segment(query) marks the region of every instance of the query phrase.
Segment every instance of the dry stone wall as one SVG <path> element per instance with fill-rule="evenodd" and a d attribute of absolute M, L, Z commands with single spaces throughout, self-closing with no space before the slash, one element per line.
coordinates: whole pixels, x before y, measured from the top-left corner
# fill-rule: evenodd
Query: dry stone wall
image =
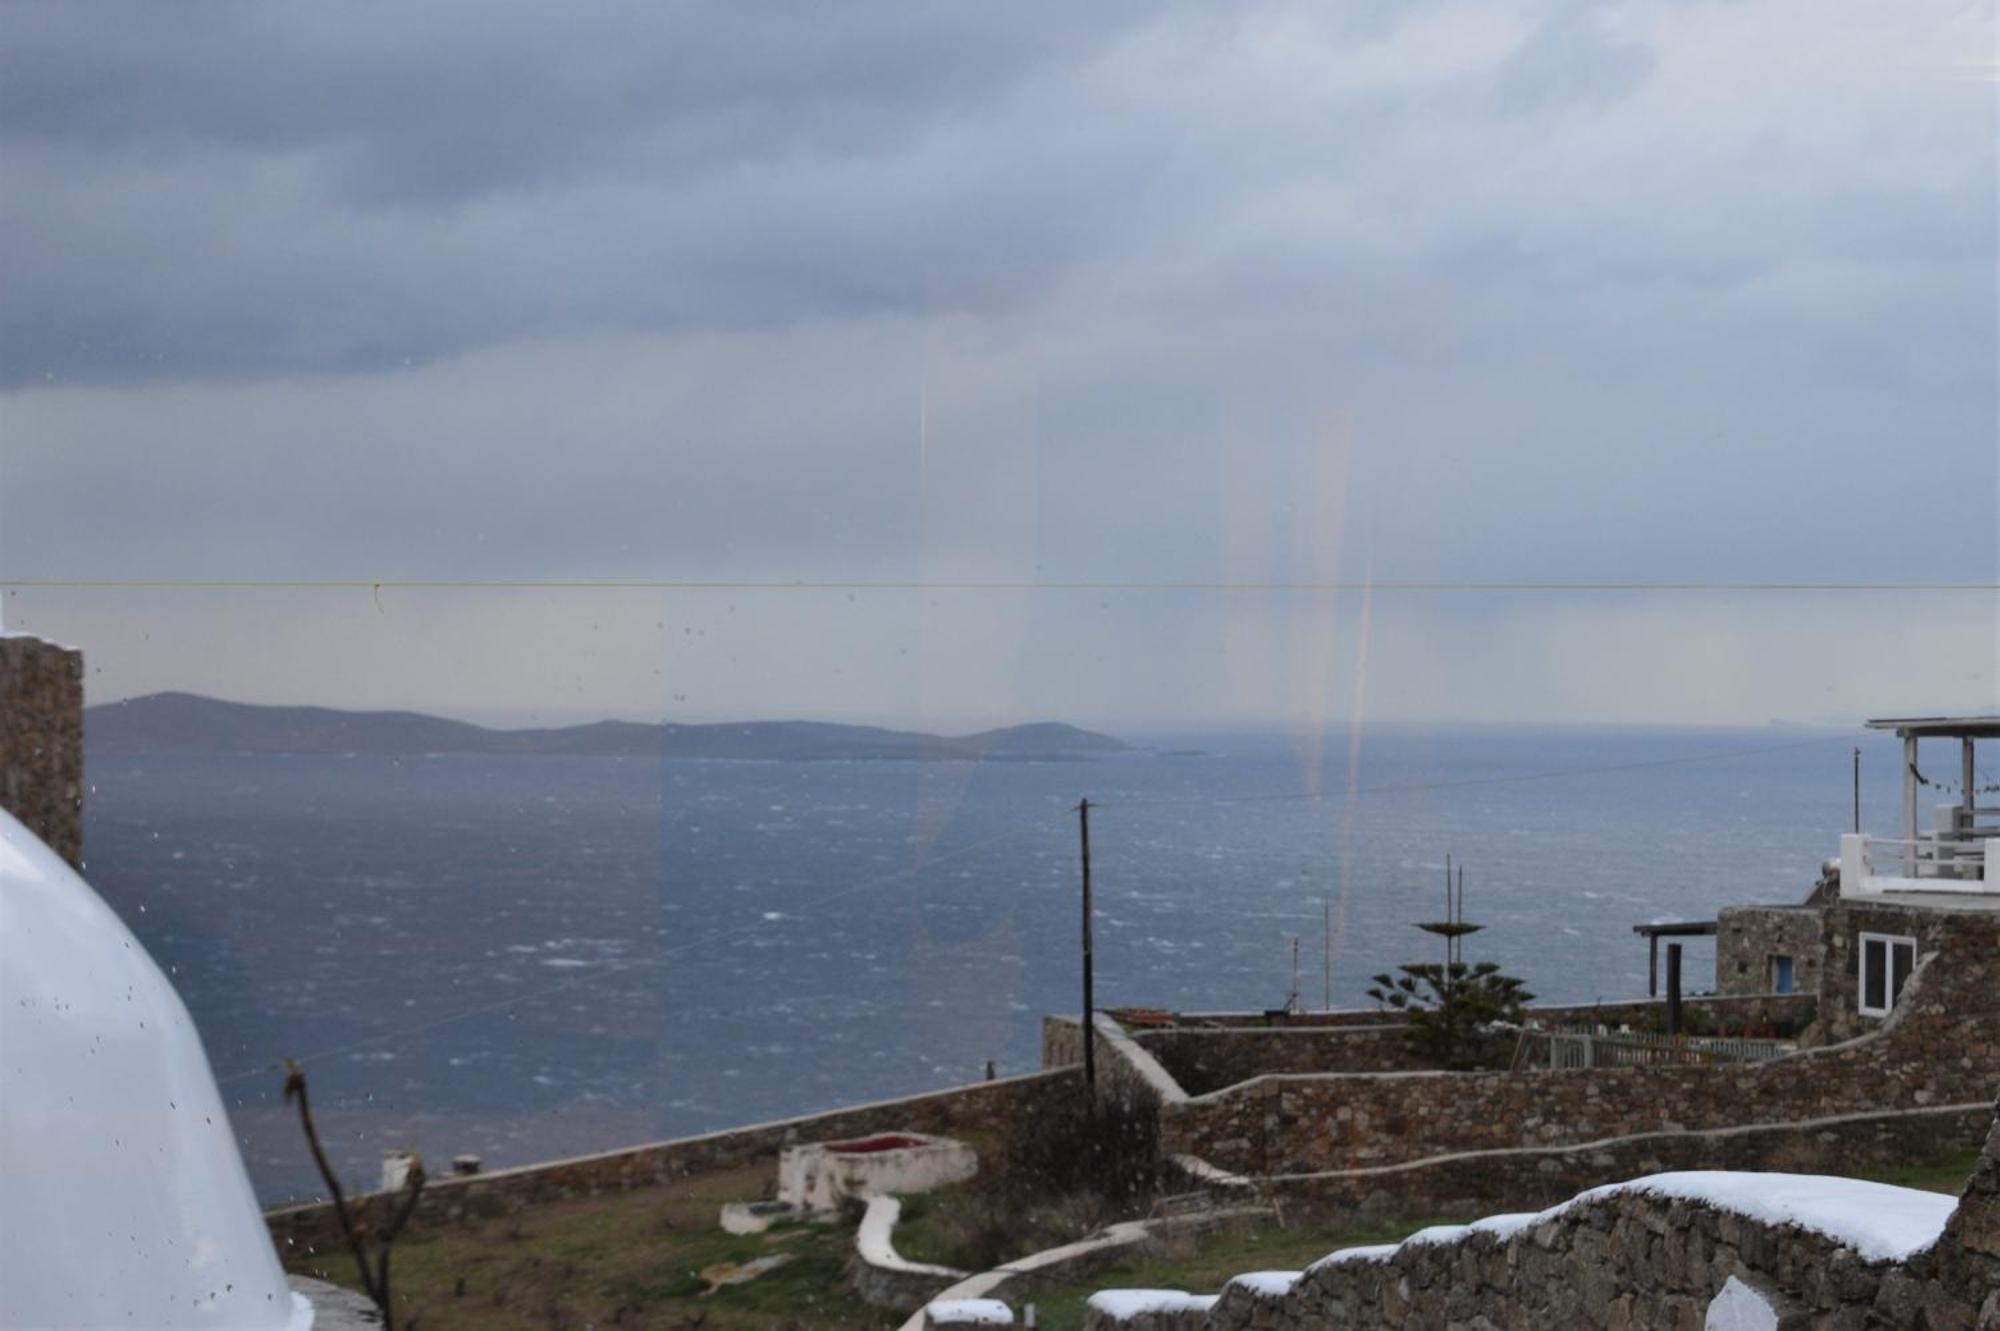
<path fill-rule="evenodd" d="M 1470 1215 L 1498 1209 L 1540 1209 L 1604 1183 L 1672 1170 L 1742 1170 L 1799 1173 L 1844 1173 L 1938 1158 L 1980 1147 L 1993 1116 L 1988 1104 L 1974 1103 L 1941 1108 L 1899 1111 L 1695 1132 L 1660 1132 L 1553 1148 L 1520 1148 L 1453 1154 L 1387 1167 L 1262 1178 L 1258 1190 L 1278 1203 L 1288 1218 L 1344 1225 L 1357 1219 L 1388 1222 L 1419 1215 Z"/>
<path fill-rule="evenodd" d="M 0 804 L 74 867 L 82 869 L 83 725 L 83 654 L 34 637 L 0 633 Z"/>
<path fill-rule="evenodd" d="M 1231 1279 L 1215 1297 L 1159 1291 L 1105 1292 L 1093 1297 L 1085 1331 L 1432 1331 L 1536 1331 L 1556 1327 L 1611 1331 L 1701 1331 L 1719 1298 L 1781 1331 L 1993 1331 L 2000 1326 L 2000 1122 L 1988 1106 L 1986 1141 L 1979 1164 L 1938 1233 L 1918 1217 L 1937 1212 L 1893 1197 L 1855 1193 L 1839 1203 L 1824 1183 L 1737 1176 L 1713 1182 L 1694 1174 L 1575 1199 L 1557 1209 L 1420 1232 L 1402 1243 L 1334 1253 L 1300 1273 L 1259 1273 Z M 1893 1220 L 1865 1208 L 1886 1206 Z"/>
<path fill-rule="evenodd" d="M 1074 1069 L 1058 1069 L 825 1113 L 484 1174 L 436 1179 L 426 1189 L 416 1218 L 420 1227 L 447 1224 L 506 1214 L 545 1203 L 671 1183 L 686 1176 L 768 1160 L 775 1174 L 777 1154 L 786 1146 L 904 1129 L 962 1138 L 1032 1132 L 1039 1121 L 1078 1114 L 1082 1076 Z M 265 1217 L 282 1251 L 333 1252 L 339 1243 L 331 1203 L 322 1202 L 274 1210 Z"/>
<path fill-rule="evenodd" d="M 1652 1132 L 1710 1129 L 1992 1100 L 2000 1082 L 2000 918 L 1961 914 L 1932 938 L 1932 946 L 1890 1019 L 1859 1039 L 1757 1064 L 1492 1073 L 1417 1073 L 1266 1077 L 1163 1108 L 1162 1150 L 1197 1155 L 1224 1169 L 1251 1174 L 1295 1174 L 1386 1165 L 1454 1152 L 1569 1145 Z M 1828 911 L 1829 929 L 1847 912 Z"/>
<path fill-rule="evenodd" d="M 1909 1263 L 1864 1260 L 1855 1250 L 1812 1230 L 1762 1223 L 1703 1204 L 1621 1194 L 1567 1209 L 1558 1217 L 1511 1236 L 1477 1231 L 1451 1242 L 1404 1244 L 1390 1254 L 1316 1265 L 1283 1298 L 1261 1297 L 1250 1287 L 1228 1286 L 1206 1320 L 1206 1331 L 1341 1331 L 1358 1328 L 1485 1328 L 1538 1331 L 1559 1327 L 1619 1331 L 1643 1328 L 1701 1331 L 1709 1305 L 1732 1277 L 1761 1291 L 1783 1315 L 1780 1327 L 1856 1331 L 1866 1328 L 1971 1328 L 1980 1314 L 1976 1289 L 1937 1278 L 1936 1263 L 1921 1255 Z"/>
<path fill-rule="evenodd" d="M 1746 1028 L 1794 1031 L 1804 1026 L 1816 1012 L 1816 995 L 1810 990 L 1789 995 L 1760 994 L 1750 995 L 1721 994 L 1690 997 L 1683 1001 L 1684 1016 L 1690 1027 L 1741 1035 Z M 1562 1005 L 1538 1005 L 1527 1010 L 1529 1021 L 1545 1026 L 1585 1025 L 1630 1026 L 1636 1029 L 1665 1030 L 1667 1021 L 1667 1003 L 1662 999 L 1642 999 L 1586 1004 Z"/>
<path fill-rule="evenodd" d="M 1178 1028 L 1139 1032 L 1133 1038 L 1159 1061 L 1189 1095 L 1200 1095 L 1264 1075 L 1279 1073 L 1367 1072 L 1423 1069 L 1424 1061 L 1411 1045 L 1406 1025 L 1399 1023 L 1370 1026 L 1208 1029 Z M 1512 1037 L 1505 1042 L 1511 1051 Z"/>

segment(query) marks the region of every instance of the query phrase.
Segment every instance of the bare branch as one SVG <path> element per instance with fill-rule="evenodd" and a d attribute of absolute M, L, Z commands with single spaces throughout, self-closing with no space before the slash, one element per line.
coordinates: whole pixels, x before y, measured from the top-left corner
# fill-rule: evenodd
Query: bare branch
<path fill-rule="evenodd" d="M 393 1204 L 381 1226 L 372 1225 L 366 1213 L 351 1208 L 322 1146 L 310 1108 L 305 1072 L 294 1060 L 287 1060 L 287 1076 L 283 1090 L 284 1101 L 298 1105 L 302 1127 L 314 1160 L 328 1189 L 341 1232 L 356 1262 L 365 1292 L 381 1313 L 386 1331 L 395 1331 L 396 1322 L 390 1299 L 389 1261 L 391 1245 L 413 1214 L 427 1179 L 420 1159 L 412 1158 L 400 1202 Z"/>

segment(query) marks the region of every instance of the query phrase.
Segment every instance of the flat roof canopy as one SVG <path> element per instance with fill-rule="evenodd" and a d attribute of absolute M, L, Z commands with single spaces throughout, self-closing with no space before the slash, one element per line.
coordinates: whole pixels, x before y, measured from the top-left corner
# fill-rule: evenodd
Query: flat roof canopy
<path fill-rule="evenodd" d="M 1697 936 L 1716 935 L 1718 922 L 1711 920 L 1696 922 L 1674 922 L 1632 925 L 1634 932 L 1651 938 L 1662 936 Z"/>
<path fill-rule="evenodd" d="M 1926 737 L 2000 738 L 2000 716 L 1981 715 L 1957 717 L 1920 717 L 1871 719 L 1864 723 L 1867 729 L 1890 731 L 1905 735 Z"/>

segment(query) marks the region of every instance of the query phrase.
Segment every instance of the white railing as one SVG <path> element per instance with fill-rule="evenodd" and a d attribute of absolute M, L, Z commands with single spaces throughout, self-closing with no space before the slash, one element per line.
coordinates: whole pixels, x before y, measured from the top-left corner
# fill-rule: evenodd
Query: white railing
<path fill-rule="evenodd" d="M 1843 896 L 1870 895 L 1888 892 L 2000 892 L 2000 838 L 1933 833 L 1912 839 L 1882 838 L 1847 833 L 1841 837 L 1841 890 Z"/>
<path fill-rule="evenodd" d="M 1680 1036 L 1628 1031 L 1605 1033 L 1592 1030 L 1529 1030 L 1522 1031 L 1513 1066 L 1517 1069 L 1535 1068 L 1562 1070 L 1668 1065 L 1706 1065 L 1763 1061 L 1796 1051 L 1796 1044 L 1776 1040 Z"/>

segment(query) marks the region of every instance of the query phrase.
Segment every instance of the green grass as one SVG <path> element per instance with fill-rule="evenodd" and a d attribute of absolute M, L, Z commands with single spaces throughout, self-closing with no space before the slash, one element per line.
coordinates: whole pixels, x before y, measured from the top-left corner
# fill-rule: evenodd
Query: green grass
<path fill-rule="evenodd" d="M 846 1289 L 844 1272 L 854 1235 L 848 1225 L 790 1224 L 753 1236 L 728 1236 L 716 1223 L 722 1203 L 762 1197 L 771 1183 L 767 1164 L 604 1197 L 539 1206 L 519 1215 L 460 1225 L 426 1226 L 420 1216 L 395 1250 L 394 1277 L 400 1314 L 411 1331 L 577 1331 L 586 1326 L 750 1331 L 754 1328 L 839 1331 L 889 1331 L 903 1318 L 862 1303 Z M 1397 1240 L 1435 1220 L 1412 1220 L 1380 1225 L 1284 1230 L 1269 1222 L 1241 1223 L 1207 1236 L 1170 1241 L 1165 1251 L 1131 1257 L 1072 1283 L 1013 1295 L 1012 1302 L 1036 1302 L 1040 1325 L 1050 1331 L 1076 1331 L 1090 1293 L 1106 1288 L 1172 1288 L 1212 1294 L 1235 1274 L 1257 1270 L 1297 1270 L 1340 1248 Z M 978 1265 L 957 1248 L 995 1198 L 971 1184 L 908 1200 L 895 1243 L 911 1259 L 964 1267 Z M 1931 1160 L 1856 1172 L 1856 1177 L 1945 1193 L 1959 1192 L 1975 1167 L 1979 1152 L 1969 1149 Z M 793 1261 L 751 1282 L 708 1293 L 699 1272 L 722 1263 L 740 1263 L 775 1253 L 792 1254 Z M 355 1289 L 359 1284 L 344 1252 L 287 1264 Z M 1083 1217 L 1052 1208 L 1047 1246 L 1070 1235 L 1055 1230 L 1087 1228 Z"/>
<path fill-rule="evenodd" d="M 1857 1172 L 1854 1177 L 1906 1187 L 1956 1195 L 1961 1191 L 1976 1167 L 1981 1153 L 1976 1147 L 1926 1162 L 1888 1166 Z"/>
<path fill-rule="evenodd" d="M 769 1184 L 770 1168 L 764 1166 L 701 1176 L 670 1185 L 534 1208 L 520 1215 L 463 1225 L 425 1226 L 419 1217 L 394 1250 L 392 1273 L 400 1318 L 415 1331 L 578 1331 L 586 1325 L 745 1331 L 774 1328 L 887 1331 L 903 1318 L 865 1304 L 849 1292 L 842 1276 L 854 1235 L 845 1225 L 791 1224 L 751 1237 L 726 1235 L 716 1223 L 723 1202 L 756 1199 Z M 725 1287 L 708 1296 L 699 1272 L 718 1263 L 739 1263 L 774 1253 L 792 1254 L 793 1261 L 747 1284 Z M 344 1253 L 288 1264 L 294 1269 L 358 1289 L 356 1273 Z"/>
<path fill-rule="evenodd" d="M 1032 1301 L 1037 1305 L 1038 1325 L 1048 1331 L 1075 1331 L 1083 1325 L 1086 1299 L 1100 1289 L 1133 1288 L 1179 1289 L 1193 1293 L 1215 1293 L 1234 1275 L 1261 1270 L 1299 1270 L 1341 1248 L 1396 1241 L 1439 1220 L 1412 1220 L 1379 1225 L 1285 1230 L 1270 1222 L 1241 1225 L 1205 1236 L 1171 1242 L 1167 1252 L 1152 1256 L 1136 1256 L 1098 1270 L 1077 1282 L 1042 1287 L 1013 1297 L 1017 1306 Z"/>

